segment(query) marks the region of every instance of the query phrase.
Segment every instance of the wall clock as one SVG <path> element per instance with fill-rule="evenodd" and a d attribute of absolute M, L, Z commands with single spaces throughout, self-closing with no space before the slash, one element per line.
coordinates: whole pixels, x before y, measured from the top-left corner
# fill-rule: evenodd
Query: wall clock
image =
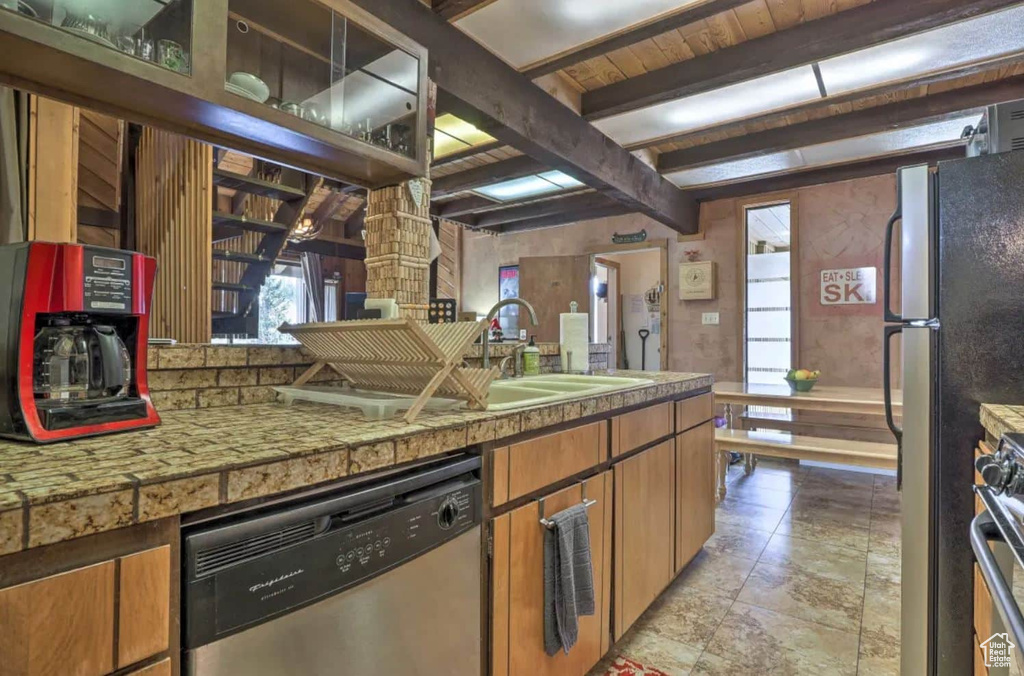
<path fill-rule="evenodd" d="M 679 294 L 680 300 L 711 300 L 715 298 L 716 286 L 716 270 L 715 263 L 711 261 L 679 263 Z"/>

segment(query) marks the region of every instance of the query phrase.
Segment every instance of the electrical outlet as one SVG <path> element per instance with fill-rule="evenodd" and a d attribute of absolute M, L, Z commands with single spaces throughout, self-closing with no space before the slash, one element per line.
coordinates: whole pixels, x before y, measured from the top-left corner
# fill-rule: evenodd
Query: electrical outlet
<path fill-rule="evenodd" d="M 720 314 L 717 312 L 706 312 L 702 314 L 702 325 L 720 325 Z"/>
<path fill-rule="evenodd" d="M 522 341 L 526 341 L 527 339 L 527 330 L 525 329 L 520 329 L 519 332 L 519 340 Z"/>

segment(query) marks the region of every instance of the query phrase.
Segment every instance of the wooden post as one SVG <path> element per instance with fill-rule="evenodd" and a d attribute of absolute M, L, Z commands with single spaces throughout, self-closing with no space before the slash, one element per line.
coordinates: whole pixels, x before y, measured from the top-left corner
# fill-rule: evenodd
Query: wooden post
<path fill-rule="evenodd" d="M 33 95 L 30 100 L 29 168 L 28 175 L 28 239 L 62 243 L 77 243 L 77 211 L 79 135 L 79 109 L 73 106 Z"/>

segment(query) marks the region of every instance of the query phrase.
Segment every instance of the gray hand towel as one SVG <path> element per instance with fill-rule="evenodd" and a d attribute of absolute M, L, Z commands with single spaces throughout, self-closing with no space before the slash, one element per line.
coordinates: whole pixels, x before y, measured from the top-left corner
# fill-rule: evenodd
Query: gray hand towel
<path fill-rule="evenodd" d="M 581 503 L 549 517 L 554 526 L 544 530 L 544 640 L 546 653 L 553 656 L 561 647 L 567 655 L 578 639 L 578 616 L 593 615 L 595 611 L 592 562 L 587 509 Z"/>

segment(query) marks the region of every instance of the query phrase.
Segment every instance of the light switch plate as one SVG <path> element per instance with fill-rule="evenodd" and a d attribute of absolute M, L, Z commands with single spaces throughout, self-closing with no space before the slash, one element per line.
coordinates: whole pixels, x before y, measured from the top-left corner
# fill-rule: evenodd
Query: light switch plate
<path fill-rule="evenodd" d="M 720 314 L 717 312 L 706 312 L 702 314 L 702 325 L 720 325 Z"/>

